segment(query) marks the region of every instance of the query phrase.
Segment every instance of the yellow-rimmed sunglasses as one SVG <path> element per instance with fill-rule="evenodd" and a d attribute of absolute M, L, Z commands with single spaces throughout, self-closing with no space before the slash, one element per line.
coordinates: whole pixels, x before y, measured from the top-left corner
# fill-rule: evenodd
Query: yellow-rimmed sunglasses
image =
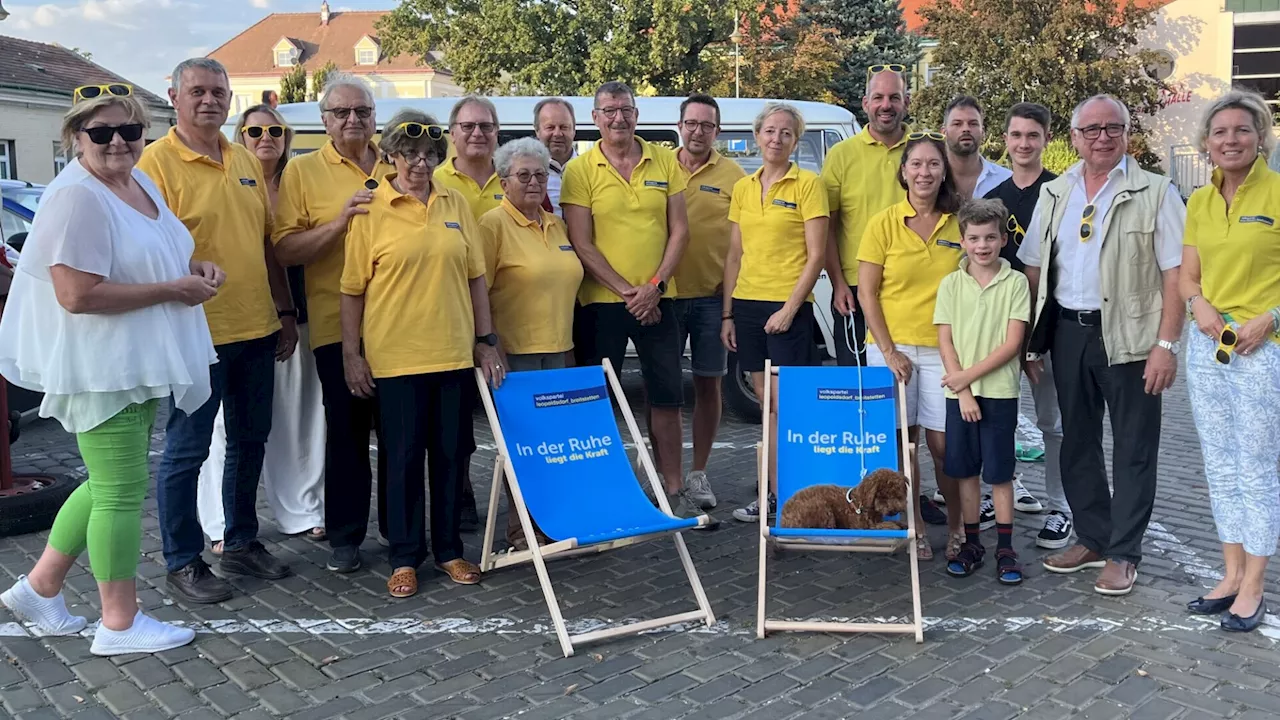
<path fill-rule="evenodd" d="M 1094 231 L 1094 217 L 1096 213 L 1096 206 L 1092 203 L 1088 203 L 1083 210 L 1081 225 L 1079 235 L 1081 242 L 1088 242 L 1093 237 Z"/>
<path fill-rule="evenodd" d="M 915 140 L 928 139 L 941 142 L 945 140 L 945 136 L 938 132 L 930 130 L 923 131 L 915 131 L 908 134 L 906 139 L 914 141 Z"/>
<path fill-rule="evenodd" d="M 1016 216 L 1010 215 L 1006 224 L 1006 228 L 1012 237 L 1016 247 L 1019 247 L 1025 238 L 1026 232 L 1017 220 Z"/>
<path fill-rule="evenodd" d="M 446 129 L 437 125 L 427 125 L 416 122 L 405 122 L 397 126 L 396 130 L 403 130 L 408 137 L 415 139 L 420 138 L 425 135 L 432 140 L 439 140 L 443 138 Z"/>
<path fill-rule="evenodd" d="M 242 132 L 252 139 L 260 139 L 265 133 L 272 138 L 278 139 L 283 137 L 286 132 L 286 127 L 279 125 L 250 125 L 244 127 Z"/>
<path fill-rule="evenodd" d="M 1218 363 L 1223 364 L 1229 364 L 1238 341 L 1238 335 L 1233 328 L 1224 325 L 1219 337 L 1219 343 L 1215 353 L 1215 358 Z"/>
<path fill-rule="evenodd" d="M 73 93 L 73 103 L 96 98 L 106 94 L 121 97 L 127 97 L 133 95 L 133 86 L 122 83 L 113 83 L 109 84 L 85 85 L 76 88 Z"/>
<path fill-rule="evenodd" d="M 900 74 L 904 73 L 907 69 L 905 65 L 897 63 L 888 63 L 886 64 L 874 64 L 867 67 L 867 72 L 868 78 L 877 74 L 885 72 L 892 72 Z"/>

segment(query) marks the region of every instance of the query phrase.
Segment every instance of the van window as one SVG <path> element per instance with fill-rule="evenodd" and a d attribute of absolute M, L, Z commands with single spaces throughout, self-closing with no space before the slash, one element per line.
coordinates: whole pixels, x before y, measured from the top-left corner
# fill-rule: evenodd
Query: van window
<path fill-rule="evenodd" d="M 753 173 L 764 164 L 759 149 L 752 132 L 747 131 L 722 131 L 717 139 L 716 148 L 724 156 L 734 158 L 746 173 Z M 800 139 L 792 159 L 803 168 L 816 172 L 820 172 L 824 150 L 823 130 L 807 130 Z"/>
<path fill-rule="evenodd" d="M 679 143 L 679 136 L 674 130 L 638 128 L 635 134 L 649 142 L 675 151 Z M 600 139 L 600 133 L 596 127 L 577 127 L 575 134 L 575 154 L 582 154 L 588 152 L 593 144 Z M 504 144 L 510 140 L 522 137 L 531 137 L 536 135 L 532 129 L 515 129 L 511 130 L 499 130 L 499 145 Z"/>

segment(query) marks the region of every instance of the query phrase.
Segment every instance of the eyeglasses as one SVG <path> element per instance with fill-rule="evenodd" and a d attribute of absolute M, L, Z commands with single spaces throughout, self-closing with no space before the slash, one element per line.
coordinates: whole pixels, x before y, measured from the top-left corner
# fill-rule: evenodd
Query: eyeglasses
<path fill-rule="evenodd" d="M 145 128 L 141 123 L 136 123 L 117 126 L 101 126 L 82 129 L 93 143 L 97 145 L 106 145 L 112 142 L 113 138 L 117 134 L 126 142 L 136 142 L 142 138 Z"/>
<path fill-rule="evenodd" d="M 250 125 L 244 127 L 242 132 L 252 139 L 258 139 L 262 137 L 264 132 L 272 138 L 278 139 L 285 135 L 286 127 L 279 125 L 271 125 L 267 126 L 257 125 Z"/>
<path fill-rule="evenodd" d="M 1238 336 L 1234 329 L 1228 326 L 1224 326 L 1220 334 L 1219 343 L 1215 353 L 1215 358 L 1219 364 L 1229 364 L 1238 341 Z"/>
<path fill-rule="evenodd" d="M 478 128 L 482 133 L 487 135 L 495 132 L 498 127 L 496 123 L 490 122 L 457 122 L 456 126 L 463 136 L 470 135 Z"/>
<path fill-rule="evenodd" d="M 692 119 L 682 121 L 681 126 L 687 131 L 691 133 L 699 129 L 705 134 L 710 134 L 718 129 L 719 126 L 715 123 L 707 122 L 700 122 Z"/>
<path fill-rule="evenodd" d="M 340 107 L 324 109 L 322 112 L 330 113 L 336 118 L 340 120 L 347 120 L 354 111 L 357 118 L 361 120 L 365 120 L 371 117 L 374 109 L 367 106 L 360 106 L 358 107 Z"/>
<path fill-rule="evenodd" d="M 433 153 L 399 153 L 399 155 L 408 166 L 412 167 L 421 164 L 429 165 L 434 165 L 438 164 L 438 157 Z"/>
<path fill-rule="evenodd" d="M 88 85 L 77 87 L 73 93 L 73 103 L 96 98 L 104 94 L 107 94 L 119 97 L 127 97 L 133 95 L 133 86 L 121 83 L 112 83 L 114 84 Z"/>
<path fill-rule="evenodd" d="M 1117 138 L 1123 135 L 1127 129 L 1127 125 L 1118 123 L 1113 123 L 1104 125 L 1092 125 L 1085 127 L 1075 129 L 1085 138 L 1091 140 L 1098 139 L 1104 130 L 1108 138 Z"/>
<path fill-rule="evenodd" d="M 941 142 L 942 141 L 946 141 L 944 135 L 935 131 L 927 130 L 929 131 L 920 131 L 912 132 L 907 135 L 907 139 L 913 141 L 915 140 L 928 139 Z"/>
<path fill-rule="evenodd" d="M 1090 202 L 1083 210 L 1082 221 L 1079 233 L 1081 242 L 1087 242 L 1092 238 L 1093 234 L 1094 217 L 1096 213 L 1096 206 Z"/>
<path fill-rule="evenodd" d="M 511 178 L 513 177 L 523 184 L 528 185 L 532 180 L 536 180 L 538 184 L 545 184 L 549 176 L 547 172 L 541 170 L 537 171 L 520 170 L 514 173 L 509 174 L 503 177 Z"/>
<path fill-rule="evenodd" d="M 415 139 L 420 138 L 425 134 L 430 140 L 438 140 L 442 139 L 445 131 L 443 127 L 435 125 L 427 125 L 416 122 L 405 122 L 397 126 L 396 130 L 403 130 L 406 136 Z"/>
<path fill-rule="evenodd" d="M 1026 232 L 1021 226 L 1016 217 L 1011 214 L 1006 224 L 1006 228 L 1013 238 L 1016 247 L 1019 247 L 1025 238 Z"/>
<path fill-rule="evenodd" d="M 633 106 L 620 106 L 622 107 L 596 108 L 592 111 L 602 113 L 607 119 L 613 119 L 621 113 L 623 118 L 630 118 L 636 114 L 637 108 Z"/>

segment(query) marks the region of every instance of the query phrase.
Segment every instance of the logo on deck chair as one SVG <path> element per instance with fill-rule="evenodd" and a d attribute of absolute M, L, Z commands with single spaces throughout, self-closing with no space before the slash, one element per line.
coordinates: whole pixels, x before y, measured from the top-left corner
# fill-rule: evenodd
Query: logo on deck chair
<path fill-rule="evenodd" d="M 821 388 L 817 388 L 817 399 L 821 401 L 856 401 L 860 399 L 864 401 L 874 401 L 892 399 L 893 394 L 892 388 L 864 388 L 859 398 L 859 391 L 855 388 Z"/>
<path fill-rule="evenodd" d="M 598 387 L 538 394 L 533 396 L 534 407 L 543 408 L 570 405 L 599 401 L 608 397 L 606 388 L 602 385 Z"/>

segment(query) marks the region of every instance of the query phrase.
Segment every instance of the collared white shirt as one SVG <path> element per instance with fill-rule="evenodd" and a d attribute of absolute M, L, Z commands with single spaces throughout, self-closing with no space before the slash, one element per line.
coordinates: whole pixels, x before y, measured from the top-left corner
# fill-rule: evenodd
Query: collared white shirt
<path fill-rule="evenodd" d="M 983 167 L 975 185 L 973 198 L 982 198 L 1005 180 L 1012 176 L 1012 170 L 988 160 L 982 157 Z"/>
<path fill-rule="evenodd" d="M 550 171 L 548 176 L 547 189 L 547 195 L 552 206 L 552 210 L 555 215 L 563 219 L 563 212 L 559 201 L 561 193 L 564 166 L 559 163 L 555 160 L 551 159 L 549 165 Z M 576 154 L 576 150 L 571 156 L 570 161 Z"/>
<path fill-rule="evenodd" d="M 1100 283 L 1100 262 L 1103 228 L 1115 197 L 1119 180 L 1127 175 L 1129 159 L 1126 155 L 1108 175 L 1107 180 L 1091 201 L 1086 197 L 1082 161 L 1064 173 L 1071 183 L 1063 218 L 1056 237 L 1058 267 L 1054 295 L 1061 307 L 1079 311 L 1100 310 L 1102 306 Z M 1180 266 L 1186 215 L 1186 208 L 1172 183 L 1167 190 L 1156 219 L 1154 235 L 1155 253 L 1159 269 L 1163 272 Z M 1018 252 L 1018 258 L 1028 266 L 1040 267 L 1042 263 L 1040 243 L 1024 241 Z M 1084 209 L 1089 203 L 1095 206 L 1093 225 L 1094 236 L 1088 243 L 1080 240 Z M 1027 229 L 1027 239 L 1039 236 L 1045 205 L 1038 205 Z"/>

